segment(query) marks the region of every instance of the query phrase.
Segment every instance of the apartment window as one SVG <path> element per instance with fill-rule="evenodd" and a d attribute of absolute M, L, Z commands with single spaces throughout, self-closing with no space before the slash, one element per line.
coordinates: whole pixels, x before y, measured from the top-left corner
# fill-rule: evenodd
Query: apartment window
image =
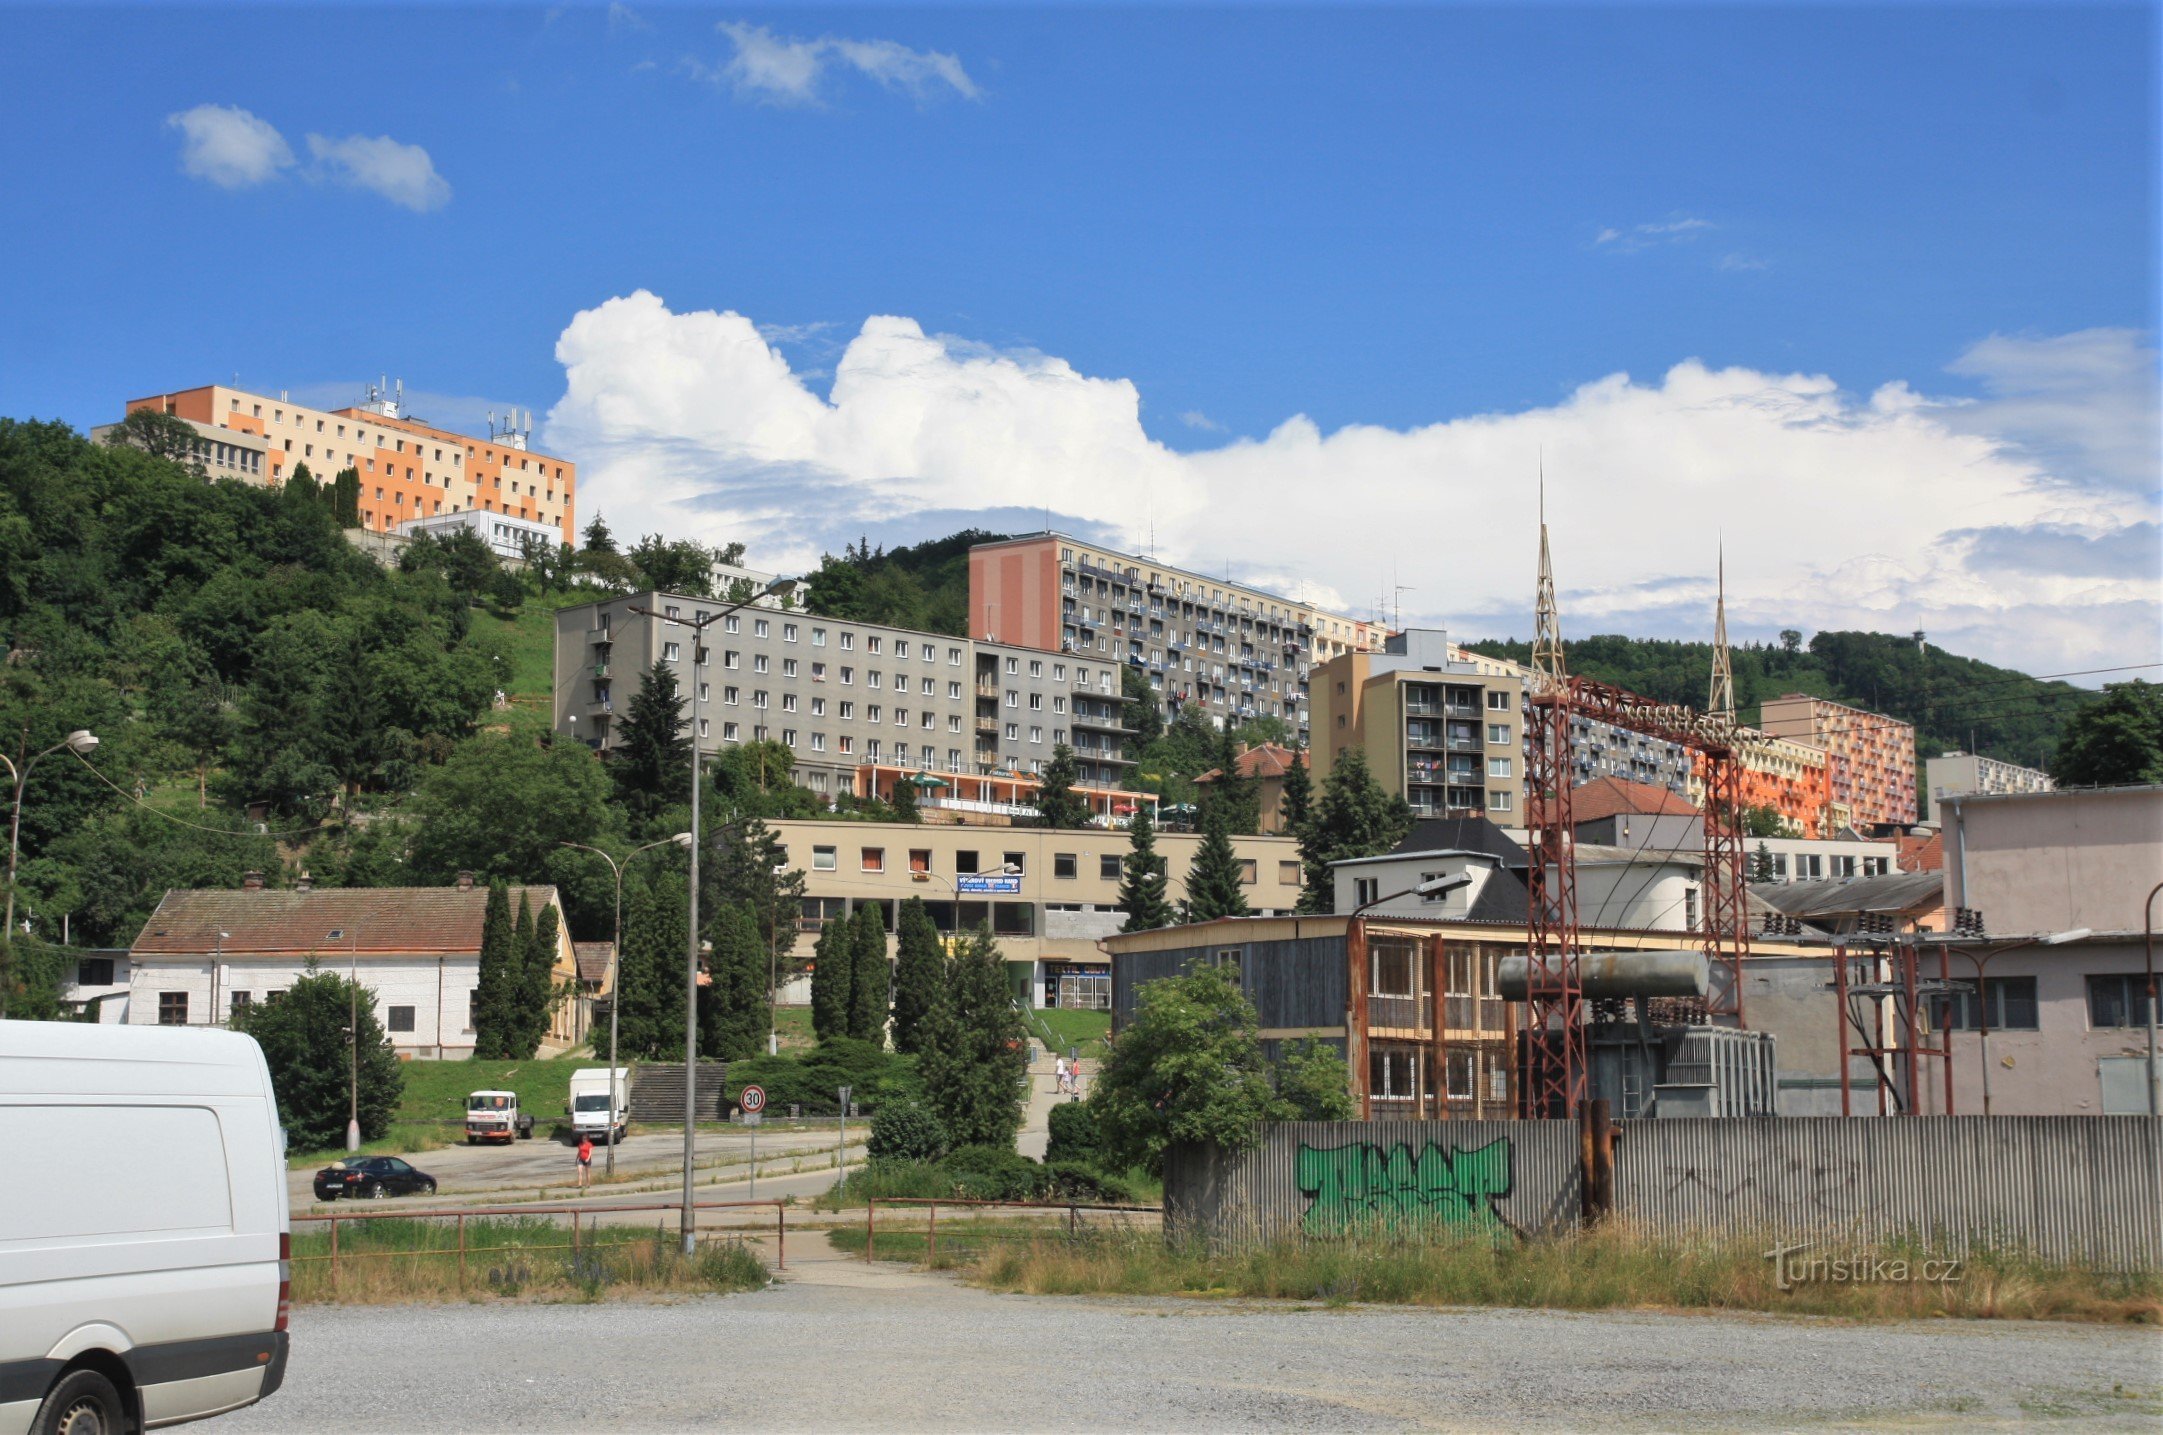
<path fill-rule="evenodd" d="M 1028 696 L 1029 700 L 1028 704 L 1030 711 L 1043 711 L 1043 697 L 1041 693 L 1032 692 Z"/>
<path fill-rule="evenodd" d="M 839 670 L 839 680 L 842 685 L 854 685 L 854 673 L 852 667 L 844 665 Z"/>
<path fill-rule="evenodd" d="M 710 721 L 702 716 L 698 721 L 698 737 L 703 738 L 709 737 Z"/>
<path fill-rule="evenodd" d="M 1010 851 L 1002 853 L 1002 864 L 1009 870 L 1009 874 L 1014 875 L 1022 874 L 1025 870 L 1025 853 Z"/>
<path fill-rule="evenodd" d="M 854 634 L 844 631 L 839 634 L 839 645 L 842 651 L 852 651 L 854 646 Z"/>
<path fill-rule="evenodd" d="M 876 873 L 884 871 L 884 848 L 865 847 L 860 850 L 860 867 L 862 871 Z"/>
<path fill-rule="evenodd" d="M 1008 721 L 1004 726 L 1003 730 L 1005 739 L 1010 742 L 1019 741 L 1019 724 Z"/>
<path fill-rule="evenodd" d="M 114 984 L 114 961 L 110 958 L 85 958 L 78 961 L 76 982 L 81 986 L 106 986 Z"/>
<path fill-rule="evenodd" d="M 1122 860 L 1117 854 L 1101 854 L 1099 860 L 1099 877 L 1101 881 L 1118 882 L 1122 877 Z"/>
<path fill-rule="evenodd" d="M 825 734 L 814 731 L 811 735 L 811 749 L 816 752 L 822 752 L 826 750 Z"/>
<path fill-rule="evenodd" d="M 812 646 L 826 646 L 826 630 L 822 627 L 813 626 L 812 631 Z"/>
<path fill-rule="evenodd" d="M 725 686 L 723 692 L 723 700 L 725 705 L 738 705 L 740 698 L 740 688 L 733 686 Z"/>
<path fill-rule="evenodd" d="M 815 696 L 811 699 L 811 716 L 824 716 L 826 712 L 826 701 L 823 697 Z"/>
<path fill-rule="evenodd" d="M 782 674 L 785 678 L 794 678 L 798 676 L 798 669 L 797 660 L 791 658 L 783 659 Z"/>
<path fill-rule="evenodd" d="M 731 634 L 740 634 L 741 630 L 740 617 L 730 614 L 724 620 L 724 632 Z"/>
<path fill-rule="evenodd" d="M 962 661 L 962 651 L 958 648 L 949 647 L 947 651 L 948 659 L 950 666 L 960 666 Z"/>
<path fill-rule="evenodd" d="M 880 723 L 882 710 L 881 706 L 877 704 L 869 704 L 866 709 L 866 719 L 869 723 L 876 724 Z"/>
<path fill-rule="evenodd" d="M 386 1009 L 386 1029 L 393 1033 L 412 1033 L 415 1029 L 415 1007 L 410 1005 L 394 1005 Z"/>
<path fill-rule="evenodd" d="M 1379 878 L 1354 878 L 1354 907 L 1364 906 L 1374 902 L 1379 896 Z"/>
<path fill-rule="evenodd" d="M 1501 724 L 1489 723 L 1487 727 L 1487 742 L 1492 745 L 1509 745 L 1511 741 L 1511 730 L 1507 724 Z"/>
<path fill-rule="evenodd" d="M 753 707 L 764 710 L 769 704 L 769 695 L 767 689 L 754 690 L 752 697 Z"/>
<path fill-rule="evenodd" d="M 1029 664 L 1029 675 L 1033 678 L 1041 678 L 1043 674 L 1043 663 L 1038 660 L 1031 660 Z"/>
<path fill-rule="evenodd" d="M 1513 774 L 1513 761 L 1510 757 L 1490 756 L 1487 761 L 1487 776 L 1494 778 L 1510 778 Z"/>
<path fill-rule="evenodd" d="M 1243 968 L 1244 960 L 1244 948 L 1227 948 L 1218 950 L 1215 954 L 1215 965 L 1225 971 L 1235 988 L 1244 992 Z"/>
<path fill-rule="evenodd" d="M 799 641 L 799 629 L 797 624 L 789 623 L 783 626 L 783 642 L 794 643 Z"/>
<path fill-rule="evenodd" d="M 909 869 L 911 873 L 929 873 L 933 872 L 931 849 L 909 849 Z"/>
<path fill-rule="evenodd" d="M 252 993 L 248 991 L 235 991 L 230 994 L 229 1007 L 229 1020 L 242 1016 L 252 1007 Z"/>
<path fill-rule="evenodd" d="M 1029 740 L 1033 744 L 1041 744 L 1043 740 L 1043 730 L 1041 726 L 1031 726 Z"/>
<path fill-rule="evenodd" d="M 770 623 L 764 619 L 755 619 L 753 637 L 763 639 L 770 636 Z"/>
<path fill-rule="evenodd" d="M 1511 703 L 1510 694 L 1505 690 L 1493 689 L 1486 692 L 1487 701 L 1486 705 L 1489 711 L 1505 712 L 1511 710 Z"/>
<path fill-rule="evenodd" d="M 955 855 L 955 873 L 960 874 L 976 874 L 979 870 L 979 853 L 973 850 L 958 850 Z"/>
<path fill-rule="evenodd" d="M 947 730 L 952 733 L 958 733 L 962 731 L 962 717 L 958 714 L 949 714 L 947 720 Z"/>
<path fill-rule="evenodd" d="M 1296 887 L 1301 885 L 1303 873 L 1300 862 L 1294 860 L 1280 860 L 1279 865 L 1279 884 Z"/>
<path fill-rule="evenodd" d="M 936 697 L 936 685 L 933 679 L 927 676 L 921 679 L 920 686 L 920 693 L 926 697 Z"/>
<path fill-rule="evenodd" d="M 784 746 L 792 749 L 797 746 L 797 732 L 793 729 L 783 729 L 782 734 L 782 741 Z"/>
<path fill-rule="evenodd" d="M 670 642 L 664 644 L 664 661 L 680 661 L 680 647 L 678 643 Z"/>
<path fill-rule="evenodd" d="M 724 741 L 733 743 L 740 740 L 740 728 L 738 722 L 730 721 L 724 723 L 723 732 Z"/>
<path fill-rule="evenodd" d="M 770 669 L 770 661 L 766 654 L 754 654 L 754 665 L 753 670 L 758 673 L 768 673 Z"/>
<path fill-rule="evenodd" d="M 899 660 L 907 660 L 910 655 L 910 646 L 907 640 L 897 639 L 894 644 L 894 656 Z"/>
<path fill-rule="evenodd" d="M 1053 876 L 1058 879 L 1074 879 L 1078 877 L 1078 859 L 1075 853 L 1054 853 Z"/>
<path fill-rule="evenodd" d="M 853 701 L 844 700 L 839 703 L 839 718 L 845 721 L 852 720 L 854 716 L 855 705 Z"/>
<path fill-rule="evenodd" d="M 848 735 L 842 735 L 837 738 L 839 753 L 845 755 L 854 752 L 854 739 Z"/>
<path fill-rule="evenodd" d="M 781 709 L 785 712 L 794 712 L 798 710 L 798 704 L 797 695 L 791 692 L 782 694 Z"/>
<path fill-rule="evenodd" d="M 2086 978 L 2091 1027 L 2099 1029 L 2145 1027 L 2149 1019 L 2145 976 L 2139 974 L 2090 975 Z"/>
<path fill-rule="evenodd" d="M 1256 859 L 1239 859 L 1239 867 L 1240 871 L 1239 880 L 1242 885 L 1256 885 L 1258 881 L 1258 865 Z"/>
<path fill-rule="evenodd" d="M 185 1025 L 188 1019 L 189 993 L 184 992 L 160 992 L 158 1000 L 158 1025 Z"/>
<path fill-rule="evenodd" d="M 1010 655 L 1004 659 L 1004 671 L 1008 674 L 1017 674 L 1019 670 L 1019 659 Z"/>

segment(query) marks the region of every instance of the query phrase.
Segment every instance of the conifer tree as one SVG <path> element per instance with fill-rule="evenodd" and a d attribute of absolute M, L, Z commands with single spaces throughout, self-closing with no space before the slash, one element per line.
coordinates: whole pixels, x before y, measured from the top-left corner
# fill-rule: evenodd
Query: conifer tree
<path fill-rule="evenodd" d="M 511 1055 L 520 971 L 523 955 L 510 911 L 506 886 L 501 881 L 490 883 L 483 919 L 476 986 L 471 1016 L 475 1034 L 475 1056 L 485 1059 L 500 1059 Z"/>
<path fill-rule="evenodd" d="M 557 908 L 551 903 L 541 908 L 534 918 L 522 965 L 521 1013 L 523 1024 L 517 1048 L 512 1055 L 528 1060 L 536 1054 L 547 1033 L 555 1004 L 554 975 L 559 943 L 560 925 Z"/>
<path fill-rule="evenodd" d="M 700 992 L 701 1055 L 720 1060 L 739 1060 L 757 1055 L 766 1023 L 764 992 L 766 965 L 762 941 L 749 906 L 731 902 L 716 915 L 708 968 L 711 983 Z"/>
<path fill-rule="evenodd" d="M 1359 748 L 1348 748 L 1335 762 L 1306 830 L 1298 835 L 1303 869 L 1303 887 L 1297 910 L 1316 914 L 1334 911 L 1334 893 L 1330 863 L 1386 853 L 1410 832 L 1414 817 L 1403 799 L 1386 793 L 1374 779 Z"/>
<path fill-rule="evenodd" d="M 901 904 L 893 992 L 893 1045 L 897 1051 L 910 1055 L 922 1050 L 927 1026 L 945 983 L 947 963 L 938 933 L 922 900 L 913 897 Z"/>
<path fill-rule="evenodd" d="M 853 926 L 847 918 L 827 918 L 814 947 L 811 989 L 811 1007 L 815 1038 L 820 1041 L 847 1036 L 854 976 Z"/>
<path fill-rule="evenodd" d="M 954 960 L 927 1027 L 919 1063 L 928 1102 L 957 1146 L 979 1144 L 1011 1149 L 1022 1119 L 1027 1055 L 1024 1032 L 1001 954 L 987 926 L 978 928 Z"/>
<path fill-rule="evenodd" d="M 913 824 L 921 822 L 921 812 L 916 785 L 908 775 L 902 775 L 894 784 L 888 805 L 896 822 Z"/>
<path fill-rule="evenodd" d="M 846 1033 L 853 1038 L 884 1044 L 889 1011 L 890 977 L 882 905 L 868 902 L 856 911 L 851 925 L 852 981 Z"/>
<path fill-rule="evenodd" d="M 359 473 L 356 468 L 349 467 L 337 472 L 331 484 L 327 486 L 334 520 L 343 528 L 356 528 L 362 526 L 359 507 L 361 488 Z"/>
<path fill-rule="evenodd" d="M 1306 749 L 1294 749 L 1283 780 L 1279 811 L 1282 833 L 1298 837 L 1306 830 L 1312 818 L 1313 790 Z"/>
<path fill-rule="evenodd" d="M 1040 776 L 1040 787 L 1035 801 L 1039 825 L 1049 828 L 1075 829 L 1089 826 L 1091 814 L 1087 801 L 1072 791 L 1080 774 L 1071 746 L 1059 742 Z"/>
<path fill-rule="evenodd" d="M 1241 868 L 1221 810 L 1213 810 L 1204 816 L 1204 835 L 1185 882 L 1185 915 L 1188 922 L 1203 922 L 1219 918 L 1251 915 L 1240 882 Z"/>
<path fill-rule="evenodd" d="M 658 661 L 641 678 L 627 715 L 615 726 L 616 738 L 609 768 L 619 800 L 637 821 L 648 821 L 667 807 L 689 801 L 689 771 L 691 744 L 675 673 L 667 663 Z"/>
<path fill-rule="evenodd" d="M 1134 932 L 1172 925 L 1176 916 L 1168 895 L 1167 863 L 1154 846 L 1154 827 L 1148 807 L 1138 805 L 1129 827 L 1129 850 L 1122 862 L 1122 875 L 1118 893 L 1118 907 L 1127 915 L 1121 931 Z"/>
<path fill-rule="evenodd" d="M 1210 810 L 1221 813 L 1227 834 L 1254 835 L 1258 827 L 1259 809 L 1258 785 L 1255 779 L 1241 773 L 1239 765 L 1240 745 L 1228 723 L 1219 737 L 1216 754 L 1217 772 L 1205 786 L 1203 799 L 1205 821 Z"/>
<path fill-rule="evenodd" d="M 648 1060 L 681 1060 L 683 1055 L 685 965 L 688 949 L 686 876 L 665 871 L 644 888 L 627 892 L 623 950 L 619 962 L 619 1047 L 623 1055 Z"/>

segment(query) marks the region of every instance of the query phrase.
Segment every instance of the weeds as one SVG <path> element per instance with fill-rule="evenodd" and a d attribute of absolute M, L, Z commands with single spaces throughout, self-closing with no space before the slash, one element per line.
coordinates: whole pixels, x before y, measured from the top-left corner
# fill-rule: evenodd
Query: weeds
<path fill-rule="evenodd" d="M 762 1288 L 769 1278 L 761 1258 L 738 1239 L 713 1240 L 685 1258 L 674 1233 L 626 1226 L 581 1230 L 575 1251 L 570 1228 L 538 1217 L 468 1218 L 461 1256 L 457 1222 L 414 1217 L 340 1221 L 335 1268 L 328 1223 L 310 1223 L 292 1236 L 292 1297 L 295 1303 L 387 1304 L 421 1300 L 547 1297 L 596 1301 L 611 1293 L 724 1292 Z"/>

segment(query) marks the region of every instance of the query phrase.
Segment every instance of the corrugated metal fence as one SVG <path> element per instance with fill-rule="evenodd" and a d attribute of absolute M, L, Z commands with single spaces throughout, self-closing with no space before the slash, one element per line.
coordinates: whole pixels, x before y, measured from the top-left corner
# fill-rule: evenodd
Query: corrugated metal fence
<path fill-rule="evenodd" d="M 1956 1252 L 1972 1244 L 2025 1248 L 2044 1257 L 2119 1269 L 2163 1267 L 2163 1123 L 2148 1117 L 1926 1117 L 1907 1119 L 1665 1119 L 1625 1123 L 1616 1148 L 1615 1198 L 1618 1217 L 1669 1233 L 1775 1233 L 1867 1243 L 1910 1238 Z M 1170 1235 L 1232 1245 L 1381 1225 L 1502 1226 L 1532 1234 L 1574 1225 L 1581 1205 L 1580 1137 L 1576 1124 L 1562 1121 L 1376 1121 L 1277 1124 L 1254 1150 L 1234 1155 L 1203 1147 L 1178 1147 L 1166 1162 L 1166 1228 Z"/>

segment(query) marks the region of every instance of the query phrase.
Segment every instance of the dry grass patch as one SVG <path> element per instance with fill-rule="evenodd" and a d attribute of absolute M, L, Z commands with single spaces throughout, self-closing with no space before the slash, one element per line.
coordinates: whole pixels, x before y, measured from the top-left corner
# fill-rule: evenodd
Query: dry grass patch
<path fill-rule="evenodd" d="M 292 1297 L 295 1303 L 391 1304 L 421 1301 L 522 1298 L 597 1300 L 617 1294 L 730 1292 L 764 1287 L 770 1277 L 756 1251 L 736 1238 L 708 1240 L 691 1256 L 682 1255 L 675 1231 L 617 1226 L 583 1230 L 573 1250 L 571 1227 L 544 1219 L 487 1217 L 466 1220 L 462 1258 L 456 1220 L 389 1218 L 339 1222 L 336 1262 L 327 1222 L 297 1227 L 292 1239 Z"/>

